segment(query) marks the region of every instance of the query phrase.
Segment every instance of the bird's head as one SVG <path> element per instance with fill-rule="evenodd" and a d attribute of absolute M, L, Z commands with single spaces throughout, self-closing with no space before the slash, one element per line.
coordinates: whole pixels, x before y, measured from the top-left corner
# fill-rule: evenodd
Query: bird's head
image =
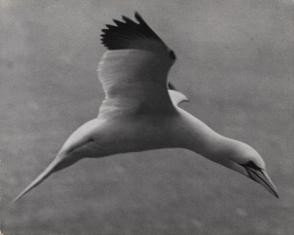
<path fill-rule="evenodd" d="M 256 182 L 260 184 L 268 191 L 273 195 L 278 198 L 279 198 L 278 192 L 276 187 L 269 176 L 266 171 L 266 166 L 264 161 L 258 152 L 250 146 L 246 144 L 241 142 L 237 142 L 231 147 L 229 151 L 226 151 L 226 159 L 222 158 L 223 160 L 219 162 L 221 164 L 225 166 L 246 176 Z"/>

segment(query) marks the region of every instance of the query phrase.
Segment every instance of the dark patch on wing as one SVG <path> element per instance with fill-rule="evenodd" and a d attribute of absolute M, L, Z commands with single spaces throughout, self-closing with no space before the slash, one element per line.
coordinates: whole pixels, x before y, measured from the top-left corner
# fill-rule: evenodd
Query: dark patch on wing
<path fill-rule="evenodd" d="M 153 41 L 166 48 L 168 48 L 163 41 L 159 37 L 147 24 L 139 14 L 139 13 L 135 12 L 135 16 L 136 22 L 127 17 L 123 16 L 121 21 L 114 19 L 115 25 L 111 25 L 107 24 L 106 28 L 102 29 L 101 40 L 103 45 L 105 45 L 109 50 L 126 49 L 137 49 L 144 48 L 144 43 L 146 40 Z M 175 57 L 173 51 L 169 56 Z"/>

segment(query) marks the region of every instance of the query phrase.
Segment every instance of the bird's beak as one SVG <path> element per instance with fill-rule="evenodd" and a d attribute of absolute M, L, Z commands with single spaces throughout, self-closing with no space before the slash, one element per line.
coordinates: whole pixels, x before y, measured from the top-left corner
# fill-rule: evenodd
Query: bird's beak
<path fill-rule="evenodd" d="M 279 197 L 276 186 L 275 185 L 265 170 L 261 169 L 256 169 L 248 167 L 245 167 L 249 177 L 250 178 L 255 181 L 262 185 L 265 188 L 273 195 L 277 198 L 279 198 Z"/>

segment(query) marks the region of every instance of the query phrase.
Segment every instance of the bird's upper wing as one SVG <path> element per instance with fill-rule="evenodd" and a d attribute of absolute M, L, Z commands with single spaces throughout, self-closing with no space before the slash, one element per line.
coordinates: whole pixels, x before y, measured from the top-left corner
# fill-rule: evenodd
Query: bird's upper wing
<path fill-rule="evenodd" d="M 174 110 L 174 107 L 168 92 L 167 85 L 167 75 L 170 68 L 176 59 L 174 54 L 145 22 L 139 14 L 135 13 L 136 22 L 126 17 L 122 17 L 123 21 L 114 20 L 116 25 L 107 25 L 107 28 L 102 30 L 101 41 L 109 50 L 105 52 L 98 66 L 98 75 L 105 92 L 105 98 L 99 110 L 99 115 L 129 115 L 145 113 L 162 113 Z"/>

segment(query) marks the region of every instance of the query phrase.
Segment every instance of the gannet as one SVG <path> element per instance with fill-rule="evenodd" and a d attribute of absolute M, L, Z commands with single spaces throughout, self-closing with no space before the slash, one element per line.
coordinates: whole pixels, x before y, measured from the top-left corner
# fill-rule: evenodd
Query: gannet
<path fill-rule="evenodd" d="M 259 153 L 246 143 L 226 137 L 214 131 L 203 122 L 178 106 L 181 103 L 188 100 L 184 94 L 176 90 L 172 84 L 168 82 L 167 77 L 169 70 L 176 60 L 176 55 L 147 24 L 139 14 L 135 12 L 135 21 L 123 15 L 121 21 L 113 19 L 115 25 L 108 25 L 102 30 L 101 41 L 107 49 L 99 63 L 97 71 L 105 93 L 105 98 L 100 107 L 97 117 L 85 123 L 70 135 L 55 158 L 43 172 L 20 193 L 13 201 L 18 200 L 53 173 L 70 166 L 84 158 L 98 158 L 123 153 L 165 148 L 184 148 L 195 152 L 210 160 L 242 174 L 262 185 L 272 194 L 278 198 L 276 187 L 266 172 L 265 164 Z"/>

